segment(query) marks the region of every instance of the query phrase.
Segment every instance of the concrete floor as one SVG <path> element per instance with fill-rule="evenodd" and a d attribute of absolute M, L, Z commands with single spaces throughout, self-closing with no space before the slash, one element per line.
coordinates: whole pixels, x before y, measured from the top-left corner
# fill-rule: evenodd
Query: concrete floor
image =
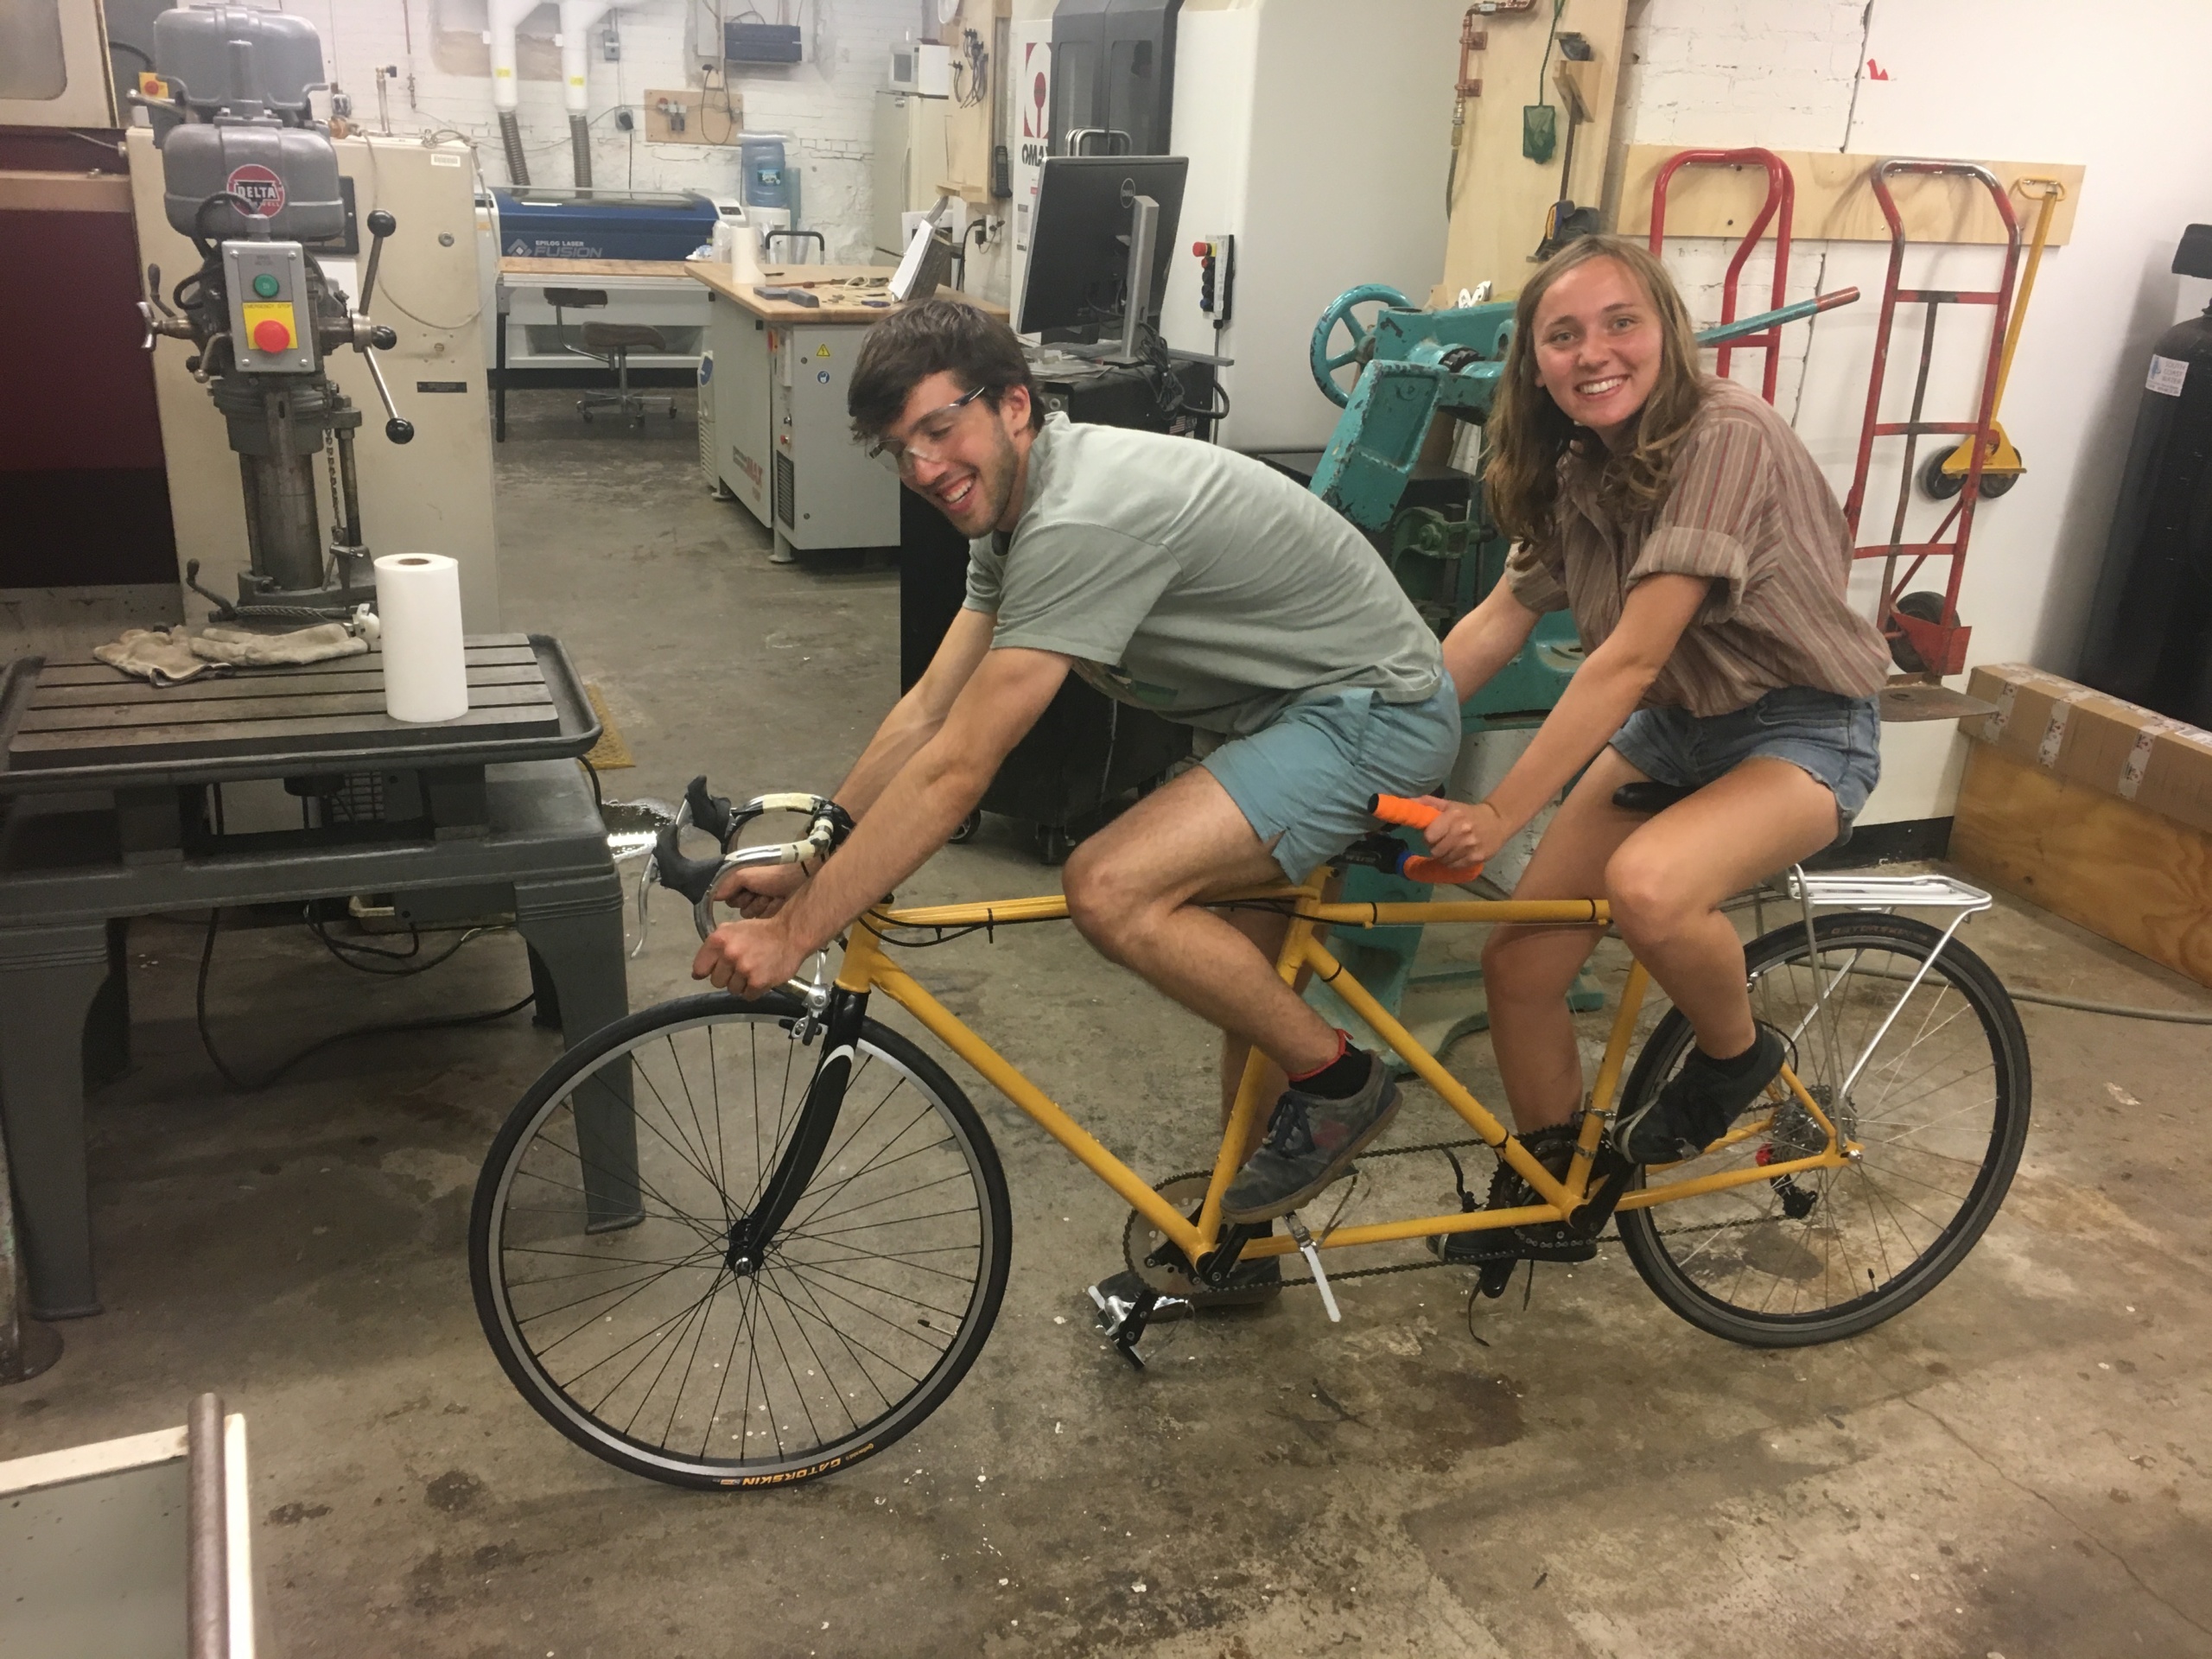
<path fill-rule="evenodd" d="M 480 1157 L 512 1103 L 557 1047 L 524 1020 L 329 1052 L 264 1095 L 233 1096 L 209 1069 L 191 1026 L 201 928 L 188 917 L 134 928 L 137 1069 L 93 1101 L 92 1154 L 105 1316 L 69 1325 L 60 1367 L 0 1396 L 0 1454 L 17 1455 L 179 1422 L 194 1393 L 213 1388 L 250 1419 L 264 1571 L 282 1653 L 499 1656 L 1099 1654 L 1230 1659 L 1267 1656 L 2169 1656 L 2212 1654 L 2212 1278 L 2201 1126 L 2207 1033 L 2030 1007 L 2036 1123 L 2009 1205 L 1965 1266 L 1914 1310 L 1853 1342 L 1782 1355 L 1740 1350 L 1699 1333 L 1660 1306 L 1616 1250 L 1467 1315 L 1465 1275 L 1432 1271 L 1347 1284 L 1338 1327 L 1304 1292 L 1262 1313 L 1160 1329 L 1141 1378 L 1100 1348 L 1080 1288 L 1115 1262 L 1123 1211 L 975 1080 L 1014 1193 L 1014 1268 L 996 1334 L 949 1405 L 893 1451 L 809 1487 L 747 1497 L 680 1493 L 614 1471 L 556 1436 L 512 1393 L 478 1332 L 464 1261 L 467 1208 Z M 689 417 L 639 436 L 576 427 L 563 397 L 523 397 L 499 465 L 507 625 L 557 632 L 606 696 L 640 765 L 607 777 L 610 794 L 672 796 L 699 769 L 730 792 L 832 785 L 896 687 L 896 574 L 880 569 L 773 568 L 742 511 L 702 493 Z M 1055 927 L 935 952 L 925 977 L 1142 1171 L 1160 1176 L 1202 1160 L 1210 1116 L 1211 1035 Z M 423 980 L 371 983 L 291 929 L 224 935 L 212 978 L 213 1024 L 232 1065 L 256 1067 L 318 1033 L 405 1012 L 498 1007 L 522 994 L 521 950 L 489 938 Z M 2202 1009 L 2206 993 L 2034 910 L 2004 902 L 1967 936 L 2015 986 Z M 1052 887 L 1007 825 L 918 875 L 908 897 L 980 897 Z M 666 901 L 632 982 L 637 1006 L 688 988 L 689 918 Z M 1489 1098 L 1486 1046 L 1476 1039 L 1451 1060 Z M 1441 1125 L 1431 1097 L 1408 1108 L 1407 1135 Z"/>

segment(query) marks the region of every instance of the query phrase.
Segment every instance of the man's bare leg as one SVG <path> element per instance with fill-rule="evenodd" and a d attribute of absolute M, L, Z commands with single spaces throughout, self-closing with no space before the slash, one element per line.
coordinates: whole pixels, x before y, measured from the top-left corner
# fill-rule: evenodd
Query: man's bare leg
<path fill-rule="evenodd" d="M 1095 948 L 1223 1030 L 1230 1040 L 1224 1055 L 1224 1094 L 1232 1101 L 1243 1064 L 1230 1071 L 1233 1051 L 1255 1045 L 1282 1071 L 1299 1076 L 1328 1065 L 1338 1053 L 1338 1034 L 1274 972 L 1282 919 L 1254 912 L 1218 913 L 1190 902 L 1210 890 L 1281 880 L 1271 855 L 1220 784 L 1205 769 L 1193 767 L 1078 846 L 1063 874 L 1072 919 Z"/>

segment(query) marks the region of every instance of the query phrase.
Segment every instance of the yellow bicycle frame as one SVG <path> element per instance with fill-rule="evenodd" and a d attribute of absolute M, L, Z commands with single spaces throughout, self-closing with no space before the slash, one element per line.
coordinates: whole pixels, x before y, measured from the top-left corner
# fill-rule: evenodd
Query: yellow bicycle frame
<path fill-rule="evenodd" d="M 1546 1202 L 1510 1210 L 1449 1213 L 1335 1229 L 1314 1239 L 1323 1248 L 1338 1248 L 1568 1219 L 1586 1200 L 1598 1145 L 1622 1077 L 1649 978 L 1642 963 L 1632 963 L 1567 1178 L 1557 1179 L 1321 944 L 1319 928 L 1446 923 L 1524 923 L 1604 927 L 1610 918 L 1603 900 L 1443 900 L 1398 903 L 1344 903 L 1327 900 L 1319 876 L 1301 886 L 1282 885 L 1211 895 L 1203 903 L 1281 903 L 1291 920 L 1275 968 L 1287 984 L 1308 968 L 1323 979 Z M 878 929 L 953 929 L 1065 919 L 1067 902 L 1056 895 L 1013 900 L 872 912 L 850 931 L 836 984 L 850 993 L 880 990 L 916 1018 L 1197 1263 L 1214 1248 L 1222 1230 L 1219 1203 L 1268 1103 L 1260 1097 L 1264 1060 L 1256 1052 L 1247 1065 L 1196 1223 L 1184 1216 L 889 957 Z M 1858 1154 L 1858 1143 L 1840 1141 L 1835 1128 L 1796 1075 L 1785 1066 L 1779 1080 L 1827 1134 L 1828 1144 L 1820 1154 L 1644 1185 L 1621 1197 L 1618 1209 L 1636 1210 L 1815 1169 L 1843 1167 Z M 1278 1235 L 1250 1240 L 1241 1253 L 1247 1257 L 1287 1254 L 1298 1247 L 1292 1238 Z M 1707 1152 L 1726 1148 L 1769 1129 L 1770 1112 L 1739 1125 Z"/>

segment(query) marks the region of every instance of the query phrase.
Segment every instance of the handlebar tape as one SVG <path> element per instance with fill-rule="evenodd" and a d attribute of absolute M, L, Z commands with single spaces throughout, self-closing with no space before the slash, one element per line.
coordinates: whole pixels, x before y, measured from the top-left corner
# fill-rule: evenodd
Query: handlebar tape
<path fill-rule="evenodd" d="M 1441 816 L 1438 808 L 1421 801 L 1378 794 L 1369 798 L 1368 811 L 1382 822 L 1426 831 Z M 1484 867 L 1480 862 L 1464 868 L 1447 867 L 1435 858 L 1408 853 L 1401 859 L 1397 873 L 1409 880 L 1429 884 L 1456 884 L 1473 880 Z"/>

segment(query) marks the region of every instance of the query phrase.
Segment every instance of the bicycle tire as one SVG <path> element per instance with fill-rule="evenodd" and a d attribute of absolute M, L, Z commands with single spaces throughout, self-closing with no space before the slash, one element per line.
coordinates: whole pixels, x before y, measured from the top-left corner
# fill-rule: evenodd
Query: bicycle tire
<path fill-rule="evenodd" d="M 822 1039 L 818 1025 L 798 1040 L 801 1004 L 780 994 L 748 1002 L 719 992 L 664 1003 L 614 1021 L 567 1053 L 527 1090 L 493 1142 L 474 1194 L 469 1234 L 471 1277 L 480 1323 L 501 1367 L 527 1402 L 571 1441 L 625 1471 L 685 1488 L 737 1489 L 797 1484 L 851 1465 L 911 1432 L 950 1395 L 984 1344 L 999 1309 L 1010 1261 L 1010 1206 L 1000 1159 L 974 1106 L 925 1052 L 873 1020 L 865 1021 L 832 1141 L 758 1271 L 739 1274 L 728 1261 L 728 1229 L 759 1193 L 803 1102 Z M 626 1188 L 595 1102 L 619 1099 L 625 1084 L 634 1097 L 635 1184 Z"/>
<path fill-rule="evenodd" d="M 1967 1255 L 2003 1203 L 2029 1128 L 2031 1065 L 2016 1009 L 1993 971 L 1954 937 L 1910 995 L 1843 1102 L 1844 1133 L 1863 1142 L 1863 1156 L 1849 1166 L 1748 1185 L 1618 1214 L 1618 1235 L 1638 1273 L 1662 1301 L 1691 1324 L 1714 1335 L 1755 1347 L 1808 1346 L 1858 1334 L 1904 1310 L 1939 1283 Z M 1870 912 L 1833 913 L 1815 922 L 1823 976 L 1847 969 L 1828 1000 L 1846 1033 L 1847 1080 L 1868 1035 L 1942 940 L 1939 931 L 1916 919 Z M 1755 1013 L 1793 1038 L 1794 1069 L 1826 1113 L 1838 1096 L 1820 1025 L 1801 1018 L 1814 1002 L 1805 929 L 1795 923 L 1760 937 L 1745 948 Z M 1825 1146 L 1825 1136 L 1801 1106 L 1784 1102 L 1767 1134 L 1707 1154 L 1684 1174 L 1714 1173 L 1770 1150 L 1779 1158 L 1805 1155 Z M 1622 1096 L 1630 1110 L 1662 1086 L 1687 1053 L 1694 1036 L 1681 1012 L 1669 1009 L 1643 1047 Z M 1967 1068 L 1897 1099 L 1902 1087 L 1956 1062 Z M 1801 1299 L 1837 1289 L 1839 1268 L 1847 1294 L 1808 1309 Z M 1903 1068 L 1922 1045 L 1929 1048 L 1910 1074 Z M 1811 1194 L 1808 1213 L 1789 1211 Z"/>

